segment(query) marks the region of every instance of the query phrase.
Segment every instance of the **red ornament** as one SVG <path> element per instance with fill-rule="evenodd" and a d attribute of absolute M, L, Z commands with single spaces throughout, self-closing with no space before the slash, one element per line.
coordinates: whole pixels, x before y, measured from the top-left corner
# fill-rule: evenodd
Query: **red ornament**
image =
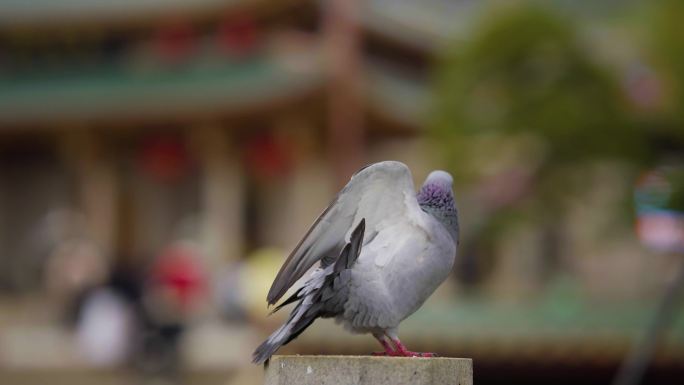
<path fill-rule="evenodd" d="M 190 161 L 188 152 L 184 142 L 180 138 L 164 136 L 157 136 L 145 140 L 140 153 L 140 160 L 141 168 L 149 175 L 155 179 L 162 182 L 176 182 L 187 174 L 190 167 Z"/>
<path fill-rule="evenodd" d="M 205 292 L 207 283 L 205 274 L 199 263 L 199 256 L 190 248 L 181 245 L 167 248 L 160 254 L 151 269 L 151 283 L 156 286 L 164 289 L 168 292 L 172 294 L 173 299 L 185 310 L 189 310 L 193 304 L 197 302 Z"/>
<path fill-rule="evenodd" d="M 220 50 L 224 53 L 233 56 L 245 56 L 251 53 L 254 49 L 258 40 L 258 35 L 257 26 L 251 17 L 245 15 L 237 17 L 233 16 L 225 19 L 219 26 L 217 32 L 217 39 Z"/>
<path fill-rule="evenodd" d="M 158 52 L 163 59 L 170 62 L 175 63 L 182 61 L 192 55 L 196 48 L 196 41 L 195 32 L 191 24 L 183 21 L 175 21 L 160 28 L 157 32 L 155 39 L 155 45 Z"/>
<path fill-rule="evenodd" d="M 245 146 L 245 161 L 249 169 L 253 175 L 260 179 L 268 179 L 281 177 L 287 174 L 291 168 L 292 162 L 291 147 L 281 139 L 275 137 L 271 134 L 264 133 L 255 136 L 248 140 Z"/>

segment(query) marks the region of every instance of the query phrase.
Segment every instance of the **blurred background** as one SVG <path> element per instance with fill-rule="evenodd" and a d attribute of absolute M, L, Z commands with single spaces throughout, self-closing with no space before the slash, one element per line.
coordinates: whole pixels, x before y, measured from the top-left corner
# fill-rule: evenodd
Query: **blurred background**
<path fill-rule="evenodd" d="M 393 159 L 407 163 L 418 185 L 436 167 L 453 173 L 462 229 L 459 257 L 452 278 L 400 329 L 404 341 L 413 350 L 474 359 L 477 384 L 607 384 L 651 323 L 669 287 L 669 297 L 643 382 L 651 384 L 677 383 L 684 375 L 684 318 L 680 294 L 684 273 L 684 2 L 614 0 L 598 2 L 553 1 L 397 0 L 250 0 L 118 0 L 5 0 L 0 3 L 0 384 L 261 384 L 261 368 L 250 364 L 251 352 L 287 315 L 266 316 L 265 294 L 281 262 L 355 169 L 374 161 Z M 328 320 L 321 320 L 280 353 L 319 354 L 366 354 L 379 348 L 370 336 L 351 336 Z"/>

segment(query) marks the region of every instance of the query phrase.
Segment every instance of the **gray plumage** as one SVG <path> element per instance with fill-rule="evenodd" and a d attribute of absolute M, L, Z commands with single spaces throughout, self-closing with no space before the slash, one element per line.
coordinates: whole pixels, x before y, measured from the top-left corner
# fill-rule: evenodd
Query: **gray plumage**
<path fill-rule="evenodd" d="M 291 303 L 297 303 L 283 326 L 278 329 L 254 351 L 253 362 L 260 363 L 266 361 L 279 347 L 288 343 L 302 332 L 318 317 L 326 318 L 333 317 L 349 331 L 397 338 L 397 328 L 400 322 L 418 309 L 448 275 L 454 262 L 458 240 L 458 216 L 452 192 L 452 177 L 444 171 L 433 171 L 416 195 L 409 169 L 401 162 L 385 161 L 368 166 L 357 172 L 316 221 L 282 266 L 274 281 L 267 298 L 269 305 L 275 304 L 295 282 L 315 264 L 320 263 L 303 286 L 274 310 Z"/>

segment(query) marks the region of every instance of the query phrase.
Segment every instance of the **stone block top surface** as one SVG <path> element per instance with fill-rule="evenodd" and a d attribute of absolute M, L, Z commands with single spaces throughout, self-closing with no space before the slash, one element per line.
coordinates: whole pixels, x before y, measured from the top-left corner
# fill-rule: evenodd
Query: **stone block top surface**
<path fill-rule="evenodd" d="M 410 385 L 473 385 L 473 368 L 471 359 L 463 358 L 446 358 L 442 357 L 428 358 L 378 357 L 368 356 L 273 356 L 265 370 L 265 385 Z"/>

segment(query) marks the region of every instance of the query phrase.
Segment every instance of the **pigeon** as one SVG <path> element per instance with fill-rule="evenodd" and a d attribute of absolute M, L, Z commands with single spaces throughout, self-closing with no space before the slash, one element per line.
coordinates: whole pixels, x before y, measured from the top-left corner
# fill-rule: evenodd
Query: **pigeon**
<path fill-rule="evenodd" d="M 253 363 L 258 364 L 266 362 L 279 348 L 293 340 L 318 318 L 333 318 L 346 329 L 354 333 L 371 333 L 385 349 L 375 355 L 411 357 L 433 357 L 435 353 L 421 353 L 409 351 L 398 338 L 398 325 L 416 311 L 448 276 L 455 261 L 459 235 L 458 214 L 452 189 L 453 177 L 445 171 L 431 171 L 417 195 L 409 168 L 403 163 L 395 161 L 384 161 L 361 168 L 317 219 L 281 267 L 267 295 L 267 303 L 274 306 L 306 272 L 312 270 L 304 284 L 270 313 L 275 312 L 290 304 L 296 303 L 285 323 L 271 334 L 253 353 Z"/>

